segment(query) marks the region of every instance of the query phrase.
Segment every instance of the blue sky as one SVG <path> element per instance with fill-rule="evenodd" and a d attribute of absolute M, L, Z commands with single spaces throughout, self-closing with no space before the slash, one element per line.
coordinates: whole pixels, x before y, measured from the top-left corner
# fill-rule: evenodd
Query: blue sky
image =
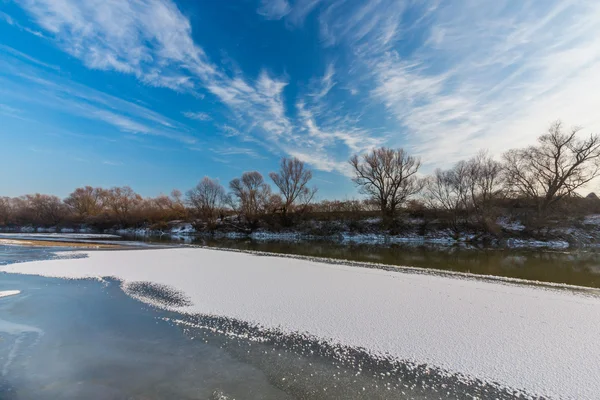
<path fill-rule="evenodd" d="M 530 144 L 555 118 L 598 132 L 600 125 L 600 2 L 557 0 L 483 2 L 424 0 L 241 0 L 237 1 L 187 0 L 0 0 L 0 195 L 15 196 L 38 191 L 65 196 L 75 187 L 129 185 L 145 196 L 177 189 L 187 190 L 206 174 L 224 183 L 248 170 L 273 171 L 282 156 L 296 156 L 312 166 L 320 198 L 350 198 L 358 196 L 349 178 L 348 157 L 379 145 L 402 147 L 424 159 L 423 173 L 473 155 L 482 147 L 497 155 L 510 148 Z"/>

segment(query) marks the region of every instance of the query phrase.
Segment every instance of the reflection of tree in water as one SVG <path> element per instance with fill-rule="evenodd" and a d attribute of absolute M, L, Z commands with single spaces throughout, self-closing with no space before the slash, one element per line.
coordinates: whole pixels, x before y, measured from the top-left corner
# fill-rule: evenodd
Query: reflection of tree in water
<path fill-rule="evenodd" d="M 489 249 L 463 245 L 464 246 L 416 243 L 381 245 L 383 244 L 344 244 L 333 241 L 308 240 L 296 242 L 284 241 L 257 241 L 249 239 L 237 240 L 216 240 L 200 239 L 196 244 L 225 248 L 269 252 L 289 255 L 294 254 L 303 256 L 340 259 L 363 262 L 373 262 L 390 265 L 405 266 L 489 275 L 585 286 L 600 287 L 600 253 L 579 251 L 566 253 L 557 251 L 521 249 Z"/>

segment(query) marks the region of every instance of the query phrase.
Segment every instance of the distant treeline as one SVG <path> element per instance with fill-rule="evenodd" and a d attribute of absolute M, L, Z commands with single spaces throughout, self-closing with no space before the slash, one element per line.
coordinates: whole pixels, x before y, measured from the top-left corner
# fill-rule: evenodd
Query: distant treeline
<path fill-rule="evenodd" d="M 118 228 L 141 227 L 160 230 L 166 228 L 170 221 L 190 221 L 198 230 L 235 229 L 250 231 L 260 228 L 292 228 L 301 221 L 311 219 L 328 220 L 378 217 L 383 229 L 392 228 L 400 223 L 404 215 L 441 222 L 457 232 L 468 226 L 493 234 L 498 230 L 497 223 L 499 217 L 517 217 L 533 226 L 542 226 L 549 222 L 598 211 L 600 201 L 594 196 L 583 200 L 576 192 L 600 174 L 600 137 L 594 134 L 581 139 L 578 127 L 566 132 L 559 121 L 550 126 L 547 133 L 539 137 L 537 145 L 508 151 L 497 161 L 485 151 L 446 170 L 437 169 L 430 177 L 419 174 L 421 160 L 401 149 L 379 148 L 352 157 L 349 162 L 354 175 L 353 180 L 365 200 L 315 201 L 317 188 L 311 185 L 312 172 L 305 163 L 295 158 L 283 158 L 279 170 L 268 175 L 272 185 L 257 171 L 247 172 L 230 182 L 227 189 L 216 180 L 205 177 L 193 188 L 184 193 L 178 190 L 152 198 L 144 198 L 128 187 L 102 188 L 87 187 L 77 188 L 65 200 L 51 195 L 35 194 L 14 198 L 0 197 L 0 226 L 75 227 L 84 225 L 99 230 Z"/>

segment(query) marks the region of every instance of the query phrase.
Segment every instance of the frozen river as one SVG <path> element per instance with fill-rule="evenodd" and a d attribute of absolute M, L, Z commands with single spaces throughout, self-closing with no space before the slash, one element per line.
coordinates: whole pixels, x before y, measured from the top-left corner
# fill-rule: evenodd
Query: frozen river
<path fill-rule="evenodd" d="M 257 283 L 228 265 L 250 268 L 256 256 L 196 249 L 90 252 L 86 259 L 47 261 L 15 265 L 11 263 L 35 260 L 56 259 L 55 249 L 0 246 L 0 262 L 5 270 L 23 273 L 0 273 L 0 291 L 12 295 L 0 298 L 0 399 L 84 398 L 89 399 L 308 399 L 511 398 L 516 394 L 544 394 L 545 378 L 552 382 L 545 393 L 550 397 L 592 398 L 597 383 L 589 373 L 573 382 L 573 376 L 588 369 L 600 359 L 595 343 L 569 343 L 586 335 L 573 326 L 569 336 L 562 331 L 581 319 L 598 328 L 598 318 L 589 318 L 581 312 L 597 313 L 599 301 L 593 296 L 573 295 L 557 290 L 528 289 L 518 285 L 483 286 L 483 291 L 501 288 L 501 293 L 489 293 L 490 298 L 468 298 L 480 290 L 479 281 L 462 280 L 460 297 L 467 299 L 469 317 L 446 315 L 429 292 L 440 323 L 429 323 L 431 306 L 415 310 L 411 297 L 423 292 L 442 290 L 450 281 L 426 287 L 423 274 L 397 278 L 395 272 L 377 271 L 358 277 L 365 287 L 353 289 L 357 296 L 345 302 L 375 306 L 383 311 L 371 318 L 363 310 L 353 314 L 336 302 L 344 299 L 345 289 L 323 283 L 305 284 L 293 263 L 282 266 L 284 275 L 256 269 L 261 285 L 247 291 L 241 288 Z M 542 317 L 515 322 L 526 333 L 517 344 L 508 330 L 482 338 L 492 327 L 481 326 L 481 332 L 470 332 L 464 321 L 486 324 L 485 316 L 477 315 L 478 303 L 498 300 L 499 296 L 516 296 L 515 304 L 488 310 L 491 314 L 519 307 L 518 318 L 529 317 L 527 307 Z M 510 368 L 527 371 L 533 359 L 555 363 L 524 374 L 521 385 L 512 386 L 475 376 L 497 373 L 499 378 L 512 379 Z M 423 285 L 413 293 L 397 293 L 402 302 L 396 312 L 390 304 L 372 304 L 385 299 L 385 291 L 397 289 L 378 285 L 384 278 L 392 284 Z M 325 267 L 309 265 L 315 279 L 339 278 L 363 269 L 353 267 Z M 551 300 L 555 318 L 568 318 L 557 322 L 548 338 L 536 331 L 551 315 L 538 305 Z M 452 371 L 443 348 L 461 349 L 463 341 L 471 346 L 457 355 L 456 368 L 463 366 L 474 374 Z M 287 287 L 273 291 L 272 287 L 288 276 L 291 286 L 313 286 L 295 293 Z M 306 301 L 303 292 L 311 298 L 329 288 L 330 304 Z M 361 346 L 361 332 L 369 332 L 380 353 Z M 71 278 L 87 278 L 93 270 L 100 276 L 120 278 L 90 279 L 63 279 L 51 276 L 62 275 Z M 338 333 L 339 324 L 358 327 L 355 334 Z M 412 315 L 414 327 L 402 326 L 391 313 L 402 319 Z M 460 331 L 465 336 L 437 346 L 433 342 L 446 339 Z M 165 270 L 184 282 L 159 277 L 157 270 Z M 279 269 L 276 257 L 266 257 L 264 265 Z M 141 268 L 149 254 L 156 264 L 148 269 Z M 406 352 L 407 357 L 384 356 L 387 351 Z M 300 304 L 307 314 L 288 313 Z M 262 301 L 272 295 L 281 296 L 278 303 Z M 374 284 L 382 290 L 375 298 L 369 288 Z M 554 376 L 564 366 L 575 368 L 560 376 Z M 509 344 L 504 354 L 489 354 Z M 562 309 L 574 310 L 576 315 L 561 315 Z M 322 267 L 331 275 L 318 277 Z M 544 348 L 557 345 L 562 338 L 562 349 Z M 193 270 L 195 282 L 184 275 Z M 501 321 L 513 321 L 512 316 L 503 315 Z M 340 341 L 322 339 L 329 334 Z M 412 307 L 408 315 L 401 307 Z M 522 365 L 508 365 L 517 359 Z M 452 305 L 453 298 L 441 302 Z M 526 343 L 533 338 L 542 343 Z M 220 267 L 206 269 L 207 264 Z M 379 327 L 371 321 L 382 321 Z"/>

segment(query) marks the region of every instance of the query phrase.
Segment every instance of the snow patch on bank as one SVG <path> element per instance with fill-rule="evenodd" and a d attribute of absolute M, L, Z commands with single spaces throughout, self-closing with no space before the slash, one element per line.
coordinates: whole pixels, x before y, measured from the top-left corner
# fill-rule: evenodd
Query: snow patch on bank
<path fill-rule="evenodd" d="M 392 244 L 415 243 L 430 243 L 447 245 L 457 243 L 457 240 L 453 238 L 449 232 L 445 231 L 441 231 L 438 235 L 423 236 L 414 234 L 415 235 L 407 235 L 397 236 L 385 234 L 355 234 L 345 233 L 341 234 L 342 239 L 342 243 L 365 244 Z"/>
<path fill-rule="evenodd" d="M 600 382 L 594 365 L 600 365 L 600 342 L 596 339 L 600 326 L 600 298 L 569 291 L 418 273 L 399 272 L 321 263 L 307 260 L 203 249 L 171 249 L 109 252 L 103 251 L 85 253 L 89 258 L 31 262 L 0 267 L 1 271 L 78 279 L 83 278 L 116 277 L 125 283 L 150 282 L 171 287 L 186 295 L 192 303 L 175 311 L 239 319 L 267 329 L 279 329 L 284 332 L 306 334 L 329 342 L 366 350 L 375 356 L 388 357 L 431 366 L 547 397 L 590 399 L 600 393 Z"/>
<path fill-rule="evenodd" d="M 600 224 L 600 214 L 592 214 L 585 217 L 583 223 L 585 225 L 592 225 L 599 226 Z"/>
<path fill-rule="evenodd" d="M 508 239 L 507 242 L 507 247 L 514 248 L 540 248 L 561 249 L 565 249 L 569 248 L 569 243 L 563 240 L 542 241 L 530 239 Z"/>
<path fill-rule="evenodd" d="M 82 239 L 80 240 L 89 239 L 119 239 L 120 236 L 110 234 L 68 233 L 0 233 L 0 238 L 19 239 L 29 239 L 33 240 L 46 239 Z"/>
<path fill-rule="evenodd" d="M 196 231 L 192 224 L 188 223 L 184 223 L 176 225 L 172 229 L 171 227 L 170 233 L 173 235 L 192 235 L 196 233 Z"/>
<path fill-rule="evenodd" d="M 0 291 L 0 298 L 5 297 L 7 297 L 17 295 L 21 293 L 20 290 L 9 290 L 5 291 Z"/>
<path fill-rule="evenodd" d="M 525 227 L 520 221 L 516 220 L 512 220 L 508 218 L 504 217 L 502 217 L 497 220 L 497 224 L 504 229 L 508 231 L 520 232 L 526 229 L 525 228 Z"/>

